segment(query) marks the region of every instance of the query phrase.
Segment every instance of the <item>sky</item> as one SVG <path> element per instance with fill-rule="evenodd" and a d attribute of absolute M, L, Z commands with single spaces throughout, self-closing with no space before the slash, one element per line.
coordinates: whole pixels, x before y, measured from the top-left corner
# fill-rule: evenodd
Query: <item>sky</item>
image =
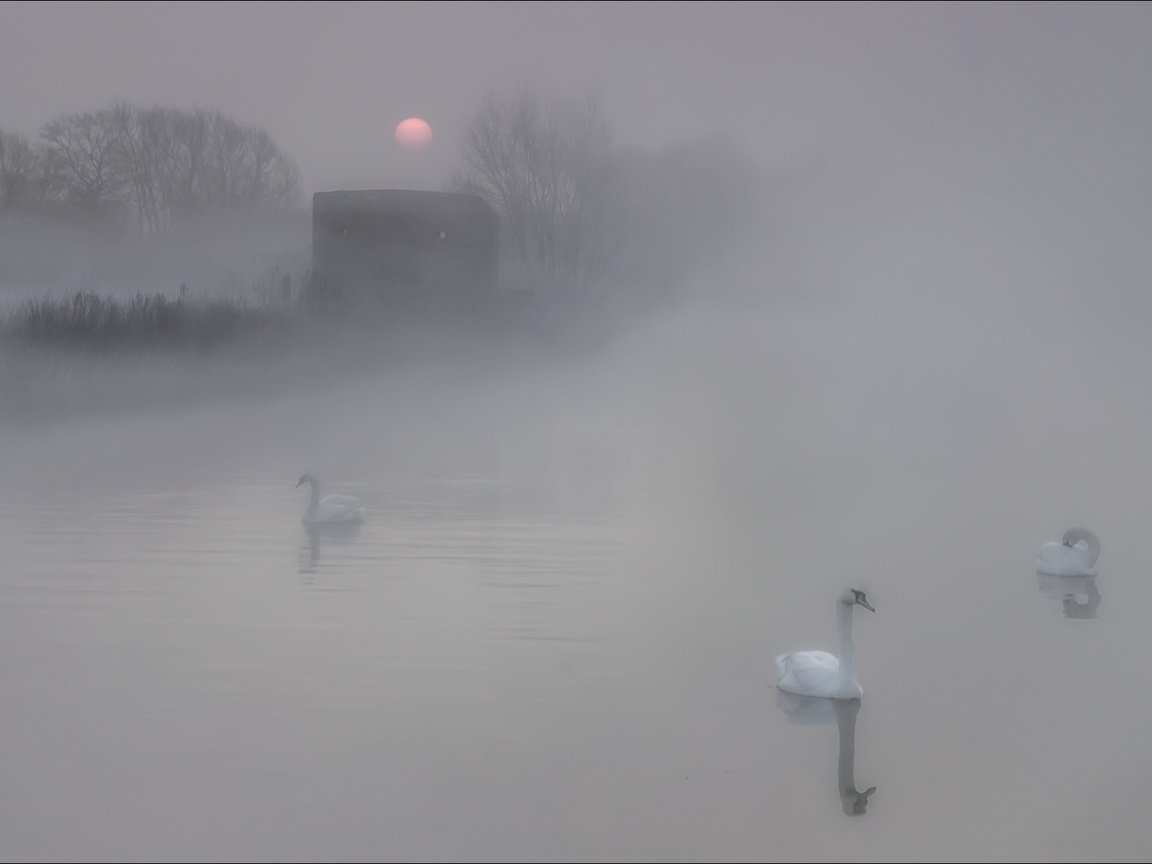
<path fill-rule="evenodd" d="M 621 144 L 654 149 L 715 132 L 734 136 L 767 164 L 914 156 L 918 149 L 1000 126 L 1022 147 L 1028 135 L 1076 132 L 1105 118 L 1124 96 L 1141 92 L 1152 71 L 1146 46 L 1152 29 L 1152 8 L 1138 4 L 672 3 L 131 3 L 0 3 L 0 129 L 32 134 L 59 113 L 95 109 L 115 101 L 215 108 L 268 129 L 301 168 L 306 193 L 334 188 L 438 185 L 457 161 L 459 133 L 486 95 L 531 88 L 549 97 L 594 95 L 605 105 Z M 431 149 L 408 154 L 393 144 L 395 124 L 412 114 L 427 119 L 436 134 Z M 1132 92 L 1093 92 L 1128 80 Z"/>

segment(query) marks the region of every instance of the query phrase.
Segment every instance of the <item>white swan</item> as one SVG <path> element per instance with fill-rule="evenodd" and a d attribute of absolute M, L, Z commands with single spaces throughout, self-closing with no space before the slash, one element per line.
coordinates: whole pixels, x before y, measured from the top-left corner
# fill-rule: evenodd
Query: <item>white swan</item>
<path fill-rule="evenodd" d="M 1037 572 L 1057 576 L 1086 576 L 1095 574 L 1094 568 L 1100 553 L 1100 543 L 1097 537 L 1091 530 L 1081 527 L 1073 527 L 1066 531 L 1061 542 L 1048 542 L 1041 547 L 1037 563 Z"/>
<path fill-rule="evenodd" d="M 786 692 L 804 696 L 811 696 L 835 699 L 858 699 L 864 693 L 854 672 L 854 650 L 852 627 L 854 606 L 859 605 L 874 612 L 874 608 L 868 601 L 864 592 L 856 589 L 846 588 L 837 596 L 837 611 L 840 657 L 821 651 L 803 651 L 779 655 L 776 660 L 780 676 L 778 688 Z"/>
<path fill-rule="evenodd" d="M 364 508 L 362 502 L 356 497 L 334 494 L 320 498 L 318 481 L 312 473 L 301 475 L 296 488 L 306 483 L 311 486 L 311 496 L 309 505 L 302 520 L 306 525 L 361 522 L 364 516 Z"/>

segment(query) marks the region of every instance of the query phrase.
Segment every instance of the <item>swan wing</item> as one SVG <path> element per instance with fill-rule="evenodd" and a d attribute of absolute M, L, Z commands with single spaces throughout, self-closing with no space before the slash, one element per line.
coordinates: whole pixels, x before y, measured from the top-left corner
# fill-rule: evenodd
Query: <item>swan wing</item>
<path fill-rule="evenodd" d="M 1041 548 L 1037 563 L 1037 571 L 1044 574 L 1059 576 L 1090 575 L 1092 569 L 1088 563 L 1088 552 L 1080 547 L 1070 547 L 1058 542 L 1050 542 L 1044 544 Z"/>
<path fill-rule="evenodd" d="M 361 500 L 352 496 L 334 494 L 323 497 L 320 502 L 321 505 L 337 506 L 357 508 L 362 506 Z"/>
<path fill-rule="evenodd" d="M 836 656 L 824 651 L 803 651 L 777 656 L 777 666 L 781 676 L 777 687 L 786 692 L 809 696 L 827 696 L 838 692 L 839 678 L 839 661 Z"/>
<path fill-rule="evenodd" d="M 353 496 L 337 495 L 329 495 L 319 501 L 311 521 L 318 522 L 347 521 L 353 521 L 361 519 L 365 512 L 361 501 Z"/>

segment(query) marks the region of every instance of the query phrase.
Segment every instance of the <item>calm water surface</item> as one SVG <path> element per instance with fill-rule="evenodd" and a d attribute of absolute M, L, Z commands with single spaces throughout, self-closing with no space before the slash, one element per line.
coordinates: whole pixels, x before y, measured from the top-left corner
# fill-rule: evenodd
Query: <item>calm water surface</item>
<path fill-rule="evenodd" d="M 569 365 L 493 373 L 403 372 L 281 398 L 101 419 L 7 437 L 0 450 L 0 856 L 5 860 L 1142 860 L 1152 852 L 1147 823 L 1150 709 L 1147 532 L 1152 393 L 1126 375 L 1133 358 L 992 343 L 976 355 L 968 344 L 921 337 L 871 339 L 857 329 L 798 324 L 774 334 L 746 326 L 704 352 L 684 350 L 690 331 L 671 327 L 640 347 Z M 776 652 L 835 645 L 834 594 L 846 583 L 866 589 L 878 612 L 856 616 L 857 662 L 866 697 L 857 707 L 785 699 L 774 690 Z M 1080 521 L 1098 530 L 1104 549 L 1095 586 L 1042 584 L 1031 568 L 1038 545 Z M 309 536 L 299 522 L 307 496 L 294 482 L 314 470 L 327 490 L 361 496 L 370 518 L 353 533 Z"/>

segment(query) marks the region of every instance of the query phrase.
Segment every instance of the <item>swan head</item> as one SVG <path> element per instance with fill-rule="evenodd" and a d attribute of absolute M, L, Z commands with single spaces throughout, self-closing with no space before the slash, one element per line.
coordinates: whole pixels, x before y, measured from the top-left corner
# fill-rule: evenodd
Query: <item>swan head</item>
<path fill-rule="evenodd" d="M 1062 538 L 1062 545 L 1069 547 L 1073 547 L 1082 542 L 1089 547 L 1099 546 L 1099 540 L 1095 533 L 1087 528 L 1078 526 L 1067 529 Z"/>
<path fill-rule="evenodd" d="M 870 611 L 875 612 L 874 608 L 868 600 L 864 591 L 851 588 L 845 588 L 841 593 L 838 601 L 848 606 L 859 605 Z"/>
<path fill-rule="evenodd" d="M 314 475 L 310 473 L 306 473 L 299 478 L 296 488 L 307 483 L 316 483 L 316 479 Z"/>

